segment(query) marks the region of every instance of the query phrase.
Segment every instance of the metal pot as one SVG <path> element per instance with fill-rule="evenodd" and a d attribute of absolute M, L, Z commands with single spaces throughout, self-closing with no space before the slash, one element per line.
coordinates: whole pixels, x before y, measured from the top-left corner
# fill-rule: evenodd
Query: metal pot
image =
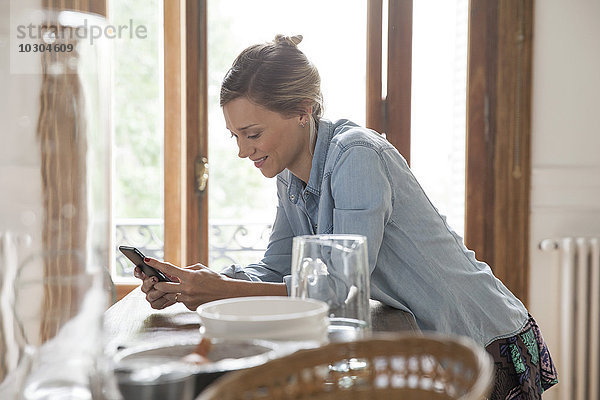
<path fill-rule="evenodd" d="M 125 400 L 140 399 L 174 399 L 183 400 L 192 399 L 216 379 L 228 372 L 256 366 L 280 355 L 279 346 L 273 342 L 253 340 L 213 340 L 211 349 L 207 355 L 210 363 L 199 365 L 184 362 L 183 357 L 193 353 L 197 343 L 163 343 L 136 346 L 119 351 L 114 358 L 115 364 L 115 373 L 119 384 L 119 388 Z"/>
<path fill-rule="evenodd" d="M 159 366 L 142 366 L 138 369 L 130 369 L 122 368 L 115 371 L 117 378 L 119 388 L 124 400 L 144 399 L 151 400 L 193 400 L 196 394 L 195 383 L 195 377 L 193 371 L 182 365 L 178 367 L 173 365 L 167 367 Z"/>

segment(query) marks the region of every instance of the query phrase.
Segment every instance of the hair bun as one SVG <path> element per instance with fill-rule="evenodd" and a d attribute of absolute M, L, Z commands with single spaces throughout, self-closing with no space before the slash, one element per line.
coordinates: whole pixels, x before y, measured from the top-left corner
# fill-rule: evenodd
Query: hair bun
<path fill-rule="evenodd" d="M 302 40 L 304 36 L 300 35 L 288 36 L 280 34 L 275 35 L 274 43 L 277 45 L 282 44 L 296 47 Z"/>

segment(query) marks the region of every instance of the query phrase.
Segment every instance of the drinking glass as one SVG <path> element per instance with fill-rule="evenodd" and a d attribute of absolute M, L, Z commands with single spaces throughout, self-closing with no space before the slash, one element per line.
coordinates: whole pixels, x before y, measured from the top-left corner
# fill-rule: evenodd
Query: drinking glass
<path fill-rule="evenodd" d="M 371 329 L 371 322 L 369 309 L 370 287 L 366 237 L 359 235 L 306 235 L 293 238 L 292 261 L 292 274 L 291 295 L 296 297 L 317 299 L 325 302 L 329 305 L 329 328 L 328 335 L 330 341 L 348 341 L 357 339 L 367 336 Z"/>

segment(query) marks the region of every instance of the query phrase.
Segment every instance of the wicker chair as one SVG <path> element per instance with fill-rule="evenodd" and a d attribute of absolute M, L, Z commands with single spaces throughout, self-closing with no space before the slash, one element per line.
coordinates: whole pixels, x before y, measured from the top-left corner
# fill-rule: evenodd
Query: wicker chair
<path fill-rule="evenodd" d="M 197 400 L 309 399 L 443 399 L 478 400 L 486 397 L 491 387 L 494 367 L 491 358 L 484 349 L 466 338 L 427 334 L 423 335 L 406 334 L 378 336 L 362 341 L 342 343 L 332 343 L 319 348 L 302 350 L 290 355 L 270 361 L 257 367 L 231 373 L 222 377 L 200 394 Z"/>

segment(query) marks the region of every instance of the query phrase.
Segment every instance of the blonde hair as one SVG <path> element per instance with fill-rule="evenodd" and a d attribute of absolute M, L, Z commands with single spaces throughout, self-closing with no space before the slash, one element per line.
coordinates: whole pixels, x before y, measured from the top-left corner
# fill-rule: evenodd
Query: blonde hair
<path fill-rule="evenodd" d="M 316 139 L 317 125 L 323 113 L 323 98 L 320 86 L 321 80 L 317 69 L 297 46 L 302 40 L 302 35 L 288 36 L 278 34 L 272 42 L 253 45 L 242 51 L 237 57 L 223 79 L 220 94 L 220 107 L 239 97 L 245 97 L 256 104 L 289 117 L 306 114 L 307 105 L 313 108 L 309 120 L 311 149 Z"/>

